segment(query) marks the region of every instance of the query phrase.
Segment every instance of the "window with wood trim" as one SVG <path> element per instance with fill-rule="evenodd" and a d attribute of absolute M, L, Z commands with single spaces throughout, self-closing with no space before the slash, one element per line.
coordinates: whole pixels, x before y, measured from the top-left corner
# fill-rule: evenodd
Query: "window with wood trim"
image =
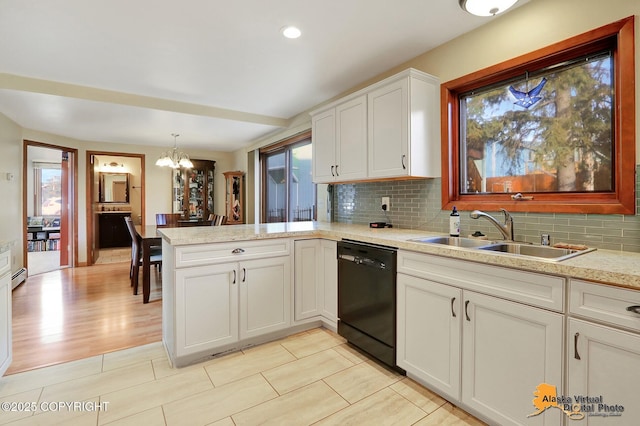
<path fill-rule="evenodd" d="M 312 157 L 311 132 L 306 132 L 273 145 L 260 149 L 260 158 L 262 182 L 261 201 L 262 223 L 283 222 L 308 221 L 316 219 L 316 186 L 312 181 Z"/>
<path fill-rule="evenodd" d="M 443 84 L 442 89 L 443 174 L 442 187 L 443 208 L 498 210 L 504 208 L 514 211 L 617 214 L 635 214 L 635 106 L 634 19 L 630 17 L 531 53 Z"/>

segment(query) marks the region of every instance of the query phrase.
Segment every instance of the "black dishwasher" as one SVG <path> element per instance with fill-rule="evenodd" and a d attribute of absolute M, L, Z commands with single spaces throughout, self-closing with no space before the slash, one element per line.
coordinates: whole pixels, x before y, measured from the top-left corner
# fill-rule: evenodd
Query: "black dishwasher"
<path fill-rule="evenodd" d="M 396 362 L 396 248 L 370 244 L 347 240 L 337 242 L 338 262 L 338 333 L 351 343 L 389 366 L 397 369 Z"/>

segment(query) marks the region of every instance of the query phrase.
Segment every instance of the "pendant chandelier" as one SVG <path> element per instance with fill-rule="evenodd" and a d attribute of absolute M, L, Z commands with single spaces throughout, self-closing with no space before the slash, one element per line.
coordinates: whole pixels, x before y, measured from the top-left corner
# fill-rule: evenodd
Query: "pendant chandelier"
<path fill-rule="evenodd" d="M 155 164 L 162 167 L 170 167 L 174 169 L 177 169 L 181 167 L 186 168 L 193 168 L 193 164 L 190 160 L 188 155 L 182 151 L 178 151 L 177 146 L 177 137 L 180 135 L 174 133 L 170 134 L 174 137 L 174 147 L 169 151 L 163 152 L 160 157 Z"/>

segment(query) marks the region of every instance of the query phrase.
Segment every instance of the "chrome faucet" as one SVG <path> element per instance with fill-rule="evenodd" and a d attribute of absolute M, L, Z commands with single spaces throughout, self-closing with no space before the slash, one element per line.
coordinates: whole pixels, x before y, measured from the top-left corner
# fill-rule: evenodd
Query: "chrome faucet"
<path fill-rule="evenodd" d="M 514 236 L 513 219 L 509 212 L 505 209 L 501 209 L 505 217 L 505 221 L 504 225 L 499 223 L 495 218 L 488 214 L 479 210 L 475 210 L 470 213 L 470 217 L 473 219 L 477 219 L 480 217 L 484 217 L 490 221 L 500 232 L 505 240 L 514 241 Z"/>

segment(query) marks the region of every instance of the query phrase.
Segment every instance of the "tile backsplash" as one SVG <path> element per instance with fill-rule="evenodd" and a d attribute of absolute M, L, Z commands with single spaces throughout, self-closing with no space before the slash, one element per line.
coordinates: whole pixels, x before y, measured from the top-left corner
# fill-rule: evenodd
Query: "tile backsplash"
<path fill-rule="evenodd" d="M 449 216 L 450 212 L 441 210 L 441 179 L 429 179 L 341 184 L 334 185 L 333 194 L 333 218 L 335 222 L 366 224 L 375 221 L 384 221 L 392 223 L 394 227 L 420 229 L 433 232 L 448 233 Z M 636 169 L 636 215 L 561 214 L 557 213 L 523 213 L 513 212 L 515 236 L 516 240 L 539 243 L 542 234 L 551 234 L 551 244 L 558 242 L 567 242 L 605 249 L 640 252 L 640 164 Z M 502 238 L 496 228 L 485 219 L 470 219 L 468 212 L 461 211 L 461 236 L 465 236 L 478 230 L 492 238 Z M 380 207 L 382 197 L 390 197 L 391 208 L 386 215 Z M 501 212 L 488 212 L 499 220 L 503 219 Z"/>

